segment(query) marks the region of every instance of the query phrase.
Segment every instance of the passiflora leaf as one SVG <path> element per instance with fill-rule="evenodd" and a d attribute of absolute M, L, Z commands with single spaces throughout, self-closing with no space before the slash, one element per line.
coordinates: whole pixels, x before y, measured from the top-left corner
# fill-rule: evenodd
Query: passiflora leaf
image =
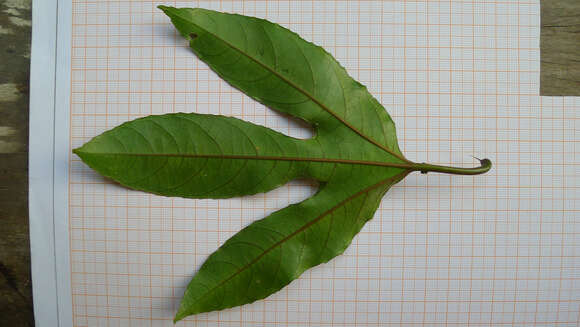
<path fill-rule="evenodd" d="M 327 261 L 342 253 L 362 227 L 374 214 L 385 192 L 412 171 L 473 175 L 487 172 L 492 166 L 488 159 L 481 160 L 477 168 L 458 168 L 411 162 L 402 155 L 397 143 L 395 126 L 390 116 L 365 87 L 351 78 L 344 69 L 329 53 L 279 25 L 261 19 L 206 10 L 160 6 L 183 36 L 188 39 L 195 54 L 230 84 L 268 107 L 302 119 L 313 126 L 317 136 L 307 140 L 296 139 L 263 127 L 231 117 L 185 113 L 150 116 L 125 123 L 98 136 L 74 151 L 88 165 L 103 175 L 131 188 L 162 195 L 195 198 L 225 198 L 269 191 L 295 178 L 308 178 L 321 182 L 318 192 L 303 202 L 289 206 L 249 225 L 227 241 L 205 261 L 186 289 L 175 322 L 193 314 L 229 308 L 262 299 L 279 290 L 310 268 Z"/>

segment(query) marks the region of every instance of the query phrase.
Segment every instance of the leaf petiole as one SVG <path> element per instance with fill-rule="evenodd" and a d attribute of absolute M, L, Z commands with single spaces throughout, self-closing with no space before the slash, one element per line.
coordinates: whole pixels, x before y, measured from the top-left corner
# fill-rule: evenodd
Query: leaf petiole
<path fill-rule="evenodd" d="M 477 175 L 485 173 L 491 169 L 492 165 L 491 161 L 488 159 L 478 159 L 480 162 L 480 166 L 472 168 L 467 168 L 444 166 L 423 163 L 417 164 L 413 164 L 413 171 L 419 171 L 424 174 L 430 172 L 434 172 L 450 174 L 461 175 Z"/>

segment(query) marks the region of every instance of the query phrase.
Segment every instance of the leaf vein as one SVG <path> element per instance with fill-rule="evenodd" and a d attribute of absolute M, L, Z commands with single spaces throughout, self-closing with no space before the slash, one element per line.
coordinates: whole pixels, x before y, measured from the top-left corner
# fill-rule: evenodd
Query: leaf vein
<path fill-rule="evenodd" d="M 320 107 L 353 131 L 360 136 L 369 142 L 388 153 L 405 162 L 409 162 L 406 158 L 384 145 L 379 143 L 365 134 L 354 126 L 349 123 L 307 91 L 284 76 L 271 67 L 257 59 L 246 53 L 241 49 L 212 32 L 207 29 L 184 18 L 179 15 L 175 15 L 174 18 L 179 18 L 189 24 L 193 25 L 209 34 L 215 38 L 221 41 L 226 45 L 248 57 L 252 61 L 271 72 L 283 81 L 310 99 Z"/>
<path fill-rule="evenodd" d="M 204 297 L 220 287 L 237 276 L 245 270 L 250 268 L 267 254 L 293 237 L 301 233 L 305 230 L 333 212 L 338 208 L 351 201 L 361 195 L 369 191 L 386 184 L 397 180 L 405 176 L 409 173 L 406 171 L 385 179 L 379 182 L 353 194 L 326 211 L 316 217 L 279 241 L 268 248 L 261 254 L 248 263 L 212 288 L 201 296 L 199 297 Z"/>

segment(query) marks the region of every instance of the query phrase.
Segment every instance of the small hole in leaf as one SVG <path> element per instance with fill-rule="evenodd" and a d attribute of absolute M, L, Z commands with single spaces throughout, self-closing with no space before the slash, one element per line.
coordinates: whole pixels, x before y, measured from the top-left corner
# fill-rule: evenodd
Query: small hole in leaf
<path fill-rule="evenodd" d="M 189 36 L 191 39 L 194 39 L 198 37 L 199 36 L 195 33 L 190 33 Z"/>

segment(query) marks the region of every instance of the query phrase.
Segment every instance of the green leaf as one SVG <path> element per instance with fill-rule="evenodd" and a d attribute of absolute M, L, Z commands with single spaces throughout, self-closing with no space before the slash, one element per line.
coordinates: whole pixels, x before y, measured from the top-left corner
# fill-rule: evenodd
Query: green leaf
<path fill-rule="evenodd" d="M 249 225 L 227 241 L 207 259 L 188 286 L 174 321 L 180 320 L 189 315 L 233 307 L 262 299 L 281 289 L 308 269 L 329 260 L 342 253 L 362 227 L 373 215 L 388 189 L 413 171 L 474 175 L 486 172 L 492 167 L 489 159 L 480 160 L 481 167 L 460 168 L 414 163 L 404 157 L 397 144 L 395 126 L 390 116 L 365 87 L 351 78 L 340 64 L 323 49 L 302 39 L 296 34 L 280 26 L 261 19 L 206 10 L 160 6 L 183 36 L 189 39 L 194 53 L 230 84 L 268 107 L 304 120 L 314 127 L 317 136 L 303 141 L 232 117 L 180 113 L 146 117 L 125 123 L 98 136 L 74 151 L 87 164 L 100 173 L 128 187 L 161 195 L 195 198 L 226 198 L 269 191 L 295 178 L 308 178 L 320 182 L 318 193 L 300 203 L 291 205 Z"/>

